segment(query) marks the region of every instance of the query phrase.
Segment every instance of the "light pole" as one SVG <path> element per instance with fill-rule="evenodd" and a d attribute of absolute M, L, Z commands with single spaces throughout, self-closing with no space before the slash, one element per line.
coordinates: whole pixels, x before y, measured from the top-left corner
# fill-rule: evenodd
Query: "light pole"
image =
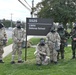
<path fill-rule="evenodd" d="M 34 0 L 32 0 L 32 4 L 31 13 L 31 18 L 33 18 L 34 8 Z"/>
<path fill-rule="evenodd" d="M 13 14 L 11 12 L 11 28 L 12 26 L 12 16 Z"/>

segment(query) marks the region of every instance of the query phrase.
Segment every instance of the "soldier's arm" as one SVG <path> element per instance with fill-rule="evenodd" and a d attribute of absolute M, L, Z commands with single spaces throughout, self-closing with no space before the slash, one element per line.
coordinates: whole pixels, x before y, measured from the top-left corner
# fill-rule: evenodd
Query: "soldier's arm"
<path fill-rule="evenodd" d="M 14 42 L 17 42 L 17 37 L 15 35 L 15 30 L 13 30 L 12 34 L 12 38 Z"/>
<path fill-rule="evenodd" d="M 25 33 L 24 29 L 22 27 L 22 37 L 20 41 L 23 42 L 24 41 L 24 37 Z"/>

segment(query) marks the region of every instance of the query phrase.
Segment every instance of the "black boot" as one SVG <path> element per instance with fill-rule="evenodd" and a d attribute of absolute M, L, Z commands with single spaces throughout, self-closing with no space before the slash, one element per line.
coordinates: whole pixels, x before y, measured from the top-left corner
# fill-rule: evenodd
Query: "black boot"
<path fill-rule="evenodd" d="M 55 61 L 54 64 L 57 64 L 59 62 Z"/>
<path fill-rule="evenodd" d="M 64 52 L 61 52 L 61 59 L 64 59 Z"/>
<path fill-rule="evenodd" d="M 0 60 L 0 63 L 4 63 L 4 61 L 2 60 Z"/>
<path fill-rule="evenodd" d="M 21 60 L 19 61 L 18 62 L 18 63 L 22 63 L 25 62 Z"/>
<path fill-rule="evenodd" d="M 15 64 L 15 61 L 11 61 L 11 64 Z"/>

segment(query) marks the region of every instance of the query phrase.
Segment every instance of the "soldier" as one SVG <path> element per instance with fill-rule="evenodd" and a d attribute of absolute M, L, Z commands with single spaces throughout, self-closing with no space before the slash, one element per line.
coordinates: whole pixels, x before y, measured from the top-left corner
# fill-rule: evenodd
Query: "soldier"
<path fill-rule="evenodd" d="M 50 52 L 50 61 L 55 63 L 56 65 L 57 63 L 57 57 L 58 51 L 60 47 L 60 37 L 56 30 L 55 31 L 55 26 L 52 26 L 49 33 L 48 33 L 46 37 L 48 38 L 46 38 L 47 42 L 48 46 L 49 46 Z"/>
<path fill-rule="evenodd" d="M 46 65 L 49 64 L 50 56 L 49 58 L 50 54 L 47 44 L 46 44 L 44 39 L 42 37 L 40 40 L 40 43 L 37 44 L 36 50 L 34 54 L 35 54 L 36 58 L 36 63 L 39 67 L 42 63 L 42 65 Z"/>
<path fill-rule="evenodd" d="M 61 23 L 58 27 L 57 32 L 59 33 L 61 40 L 60 50 L 59 50 L 57 58 L 59 59 L 59 56 L 61 52 L 61 59 L 64 59 L 64 49 L 66 45 L 67 47 L 67 39 L 69 38 L 69 34 L 64 28 L 62 24 Z"/>
<path fill-rule="evenodd" d="M 0 24 L 0 63 L 4 63 L 3 59 L 2 61 L 2 56 L 4 52 L 3 47 L 3 38 L 4 38 L 6 33 L 5 30 L 4 26 L 1 22 Z"/>
<path fill-rule="evenodd" d="M 75 57 L 75 53 L 76 45 L 76 24 L 75 22 L 73 29 L 72 28 L 71 33 L 72 45 L 72 56 L 73 54 L 72 59 L 76 58 Z"/>
<path fill-rule="evenodd" d="M 18 63 L 23 63 L 21 56 L 22 54 L 22 44 L 24 37 L 23 39 L 24 35 L 24 30 L 25 29 L 21 28 L 21 22 L 19 21 L 18 20 L 15 28 L 14 28 L 12 36 L 13 42 L 12 50 L 13 48 L 12 55 L 12 59 L 11 64 L 14 64 L 15 63 L 14 58 L 17 51 L 18 57 Z"/>

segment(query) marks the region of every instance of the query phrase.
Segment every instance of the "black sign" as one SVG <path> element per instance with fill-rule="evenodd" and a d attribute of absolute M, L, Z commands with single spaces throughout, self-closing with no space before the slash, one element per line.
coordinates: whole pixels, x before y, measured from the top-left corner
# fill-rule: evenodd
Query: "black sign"
<path fill-rule="evenodd" d="M 50 29 L 53 24 L 53 19 L 49 19 L 37 18 L 27 18 L 26 21 L 26 31 L 27 35 L 43 35 L 43 36 L 47 34 L 48 33 Z"/>

